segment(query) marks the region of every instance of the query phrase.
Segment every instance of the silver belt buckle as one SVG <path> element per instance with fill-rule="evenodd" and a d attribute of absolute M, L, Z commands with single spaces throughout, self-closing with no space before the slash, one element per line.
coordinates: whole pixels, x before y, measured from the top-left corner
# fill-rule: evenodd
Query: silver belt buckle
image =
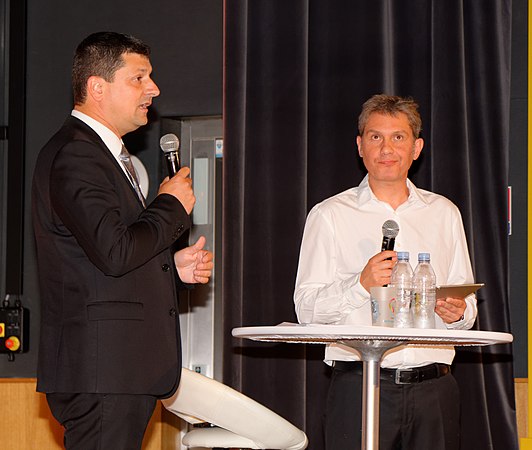
<path fill-rule="evenodd" d="M 395 384 L 402 385 L 408 384 L 412 384 L 412 381 L 406 382 L 401 381 L 401 373 L 406 372 L 414 372 L 414 370 L 412 369 L 396 369 L 394 379 Z"/>

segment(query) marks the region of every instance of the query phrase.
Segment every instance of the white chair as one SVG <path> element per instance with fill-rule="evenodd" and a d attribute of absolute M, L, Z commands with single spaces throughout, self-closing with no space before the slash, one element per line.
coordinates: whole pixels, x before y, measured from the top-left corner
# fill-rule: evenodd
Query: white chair
<path fill-rule="evenodd" d="M 307 448 L 308 440 L 305 433 L 280 416 L 257 402 L 237 391 L 217 381 L 187 369 L 183 368 L 179 388 L 171 398 L 161 401 L 165 408 L 191 424 L 208 423 L 214 426 L 194 428 L 183 436 L 182 442 L 186 447 L 258 449 L 300 450 Z"/>

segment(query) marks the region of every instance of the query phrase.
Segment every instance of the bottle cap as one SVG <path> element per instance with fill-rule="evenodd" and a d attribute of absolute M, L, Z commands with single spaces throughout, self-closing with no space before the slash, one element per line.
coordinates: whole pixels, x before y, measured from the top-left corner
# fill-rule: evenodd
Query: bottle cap
<path fill-rule="evenodd" d="M 399 252 L 397 252 L 398 261 L 399 260 L 409 260 L 409 252 L 403 251 Z"/>
<path fill-rule="evenodd" d="M 419 253 L 418 256 L 418 261 L 429 262 L 430 262 L 430 253 Z"/>

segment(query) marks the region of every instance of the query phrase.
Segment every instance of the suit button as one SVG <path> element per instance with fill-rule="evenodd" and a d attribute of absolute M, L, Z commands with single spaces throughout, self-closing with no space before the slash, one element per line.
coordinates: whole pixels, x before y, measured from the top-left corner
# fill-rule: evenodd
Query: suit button
<path fill-rule="evenodd" d="M 177 232 L 180 233 L 184 230 L 184 225 L 182 224 L 178 227 Z"/>
<path fill-rule="evenodd" d="M 170 266 L 169 265 L 165 263 L 165 264 L 162 265 L 162 271 L 164 272 L 168 272 L 170 270 Z"/>
<path fill-rule="evenodd" d="M 176 315 L 176 310 L 175 308 L 171 308 L 169 311 L 169 315 L 172 317 L 175 317 Z"/>

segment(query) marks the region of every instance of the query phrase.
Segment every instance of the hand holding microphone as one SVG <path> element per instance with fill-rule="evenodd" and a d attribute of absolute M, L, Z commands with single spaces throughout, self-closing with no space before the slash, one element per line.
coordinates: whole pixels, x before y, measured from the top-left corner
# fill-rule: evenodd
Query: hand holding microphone
<path fill-rule="evenodd" d="M 381 286 L 385 286 L 389 283 L 392 270 L 395 264 L 392 258 L 381 252 L 394 250 L 395 239 L 399 232 L 399 225 L 393 220 L 386 220 L 382 226 L 382 231 L 383 237 L 381 247 L 381 251 L 372 257 L 365 266 L 360 275 L 360 282 L 365 289 L 369 292 L 371 287 Z"/>
<path fill-rule="evenodd" d="M 160 138 L 160 145 L 166 161 L 169 177 L 164 179 L 159 188 L 159 194 L 166 193 L 172 195 L 178 199 L 189 215 L 192 211 L 196 200 L 192 188 L 192 181 L 189 176 L 191 170 L 187 167 L 180 168 L 180 164 L 178 151 L 179 147 L 179 140 L 175 134 L 167 134 Z"/>

